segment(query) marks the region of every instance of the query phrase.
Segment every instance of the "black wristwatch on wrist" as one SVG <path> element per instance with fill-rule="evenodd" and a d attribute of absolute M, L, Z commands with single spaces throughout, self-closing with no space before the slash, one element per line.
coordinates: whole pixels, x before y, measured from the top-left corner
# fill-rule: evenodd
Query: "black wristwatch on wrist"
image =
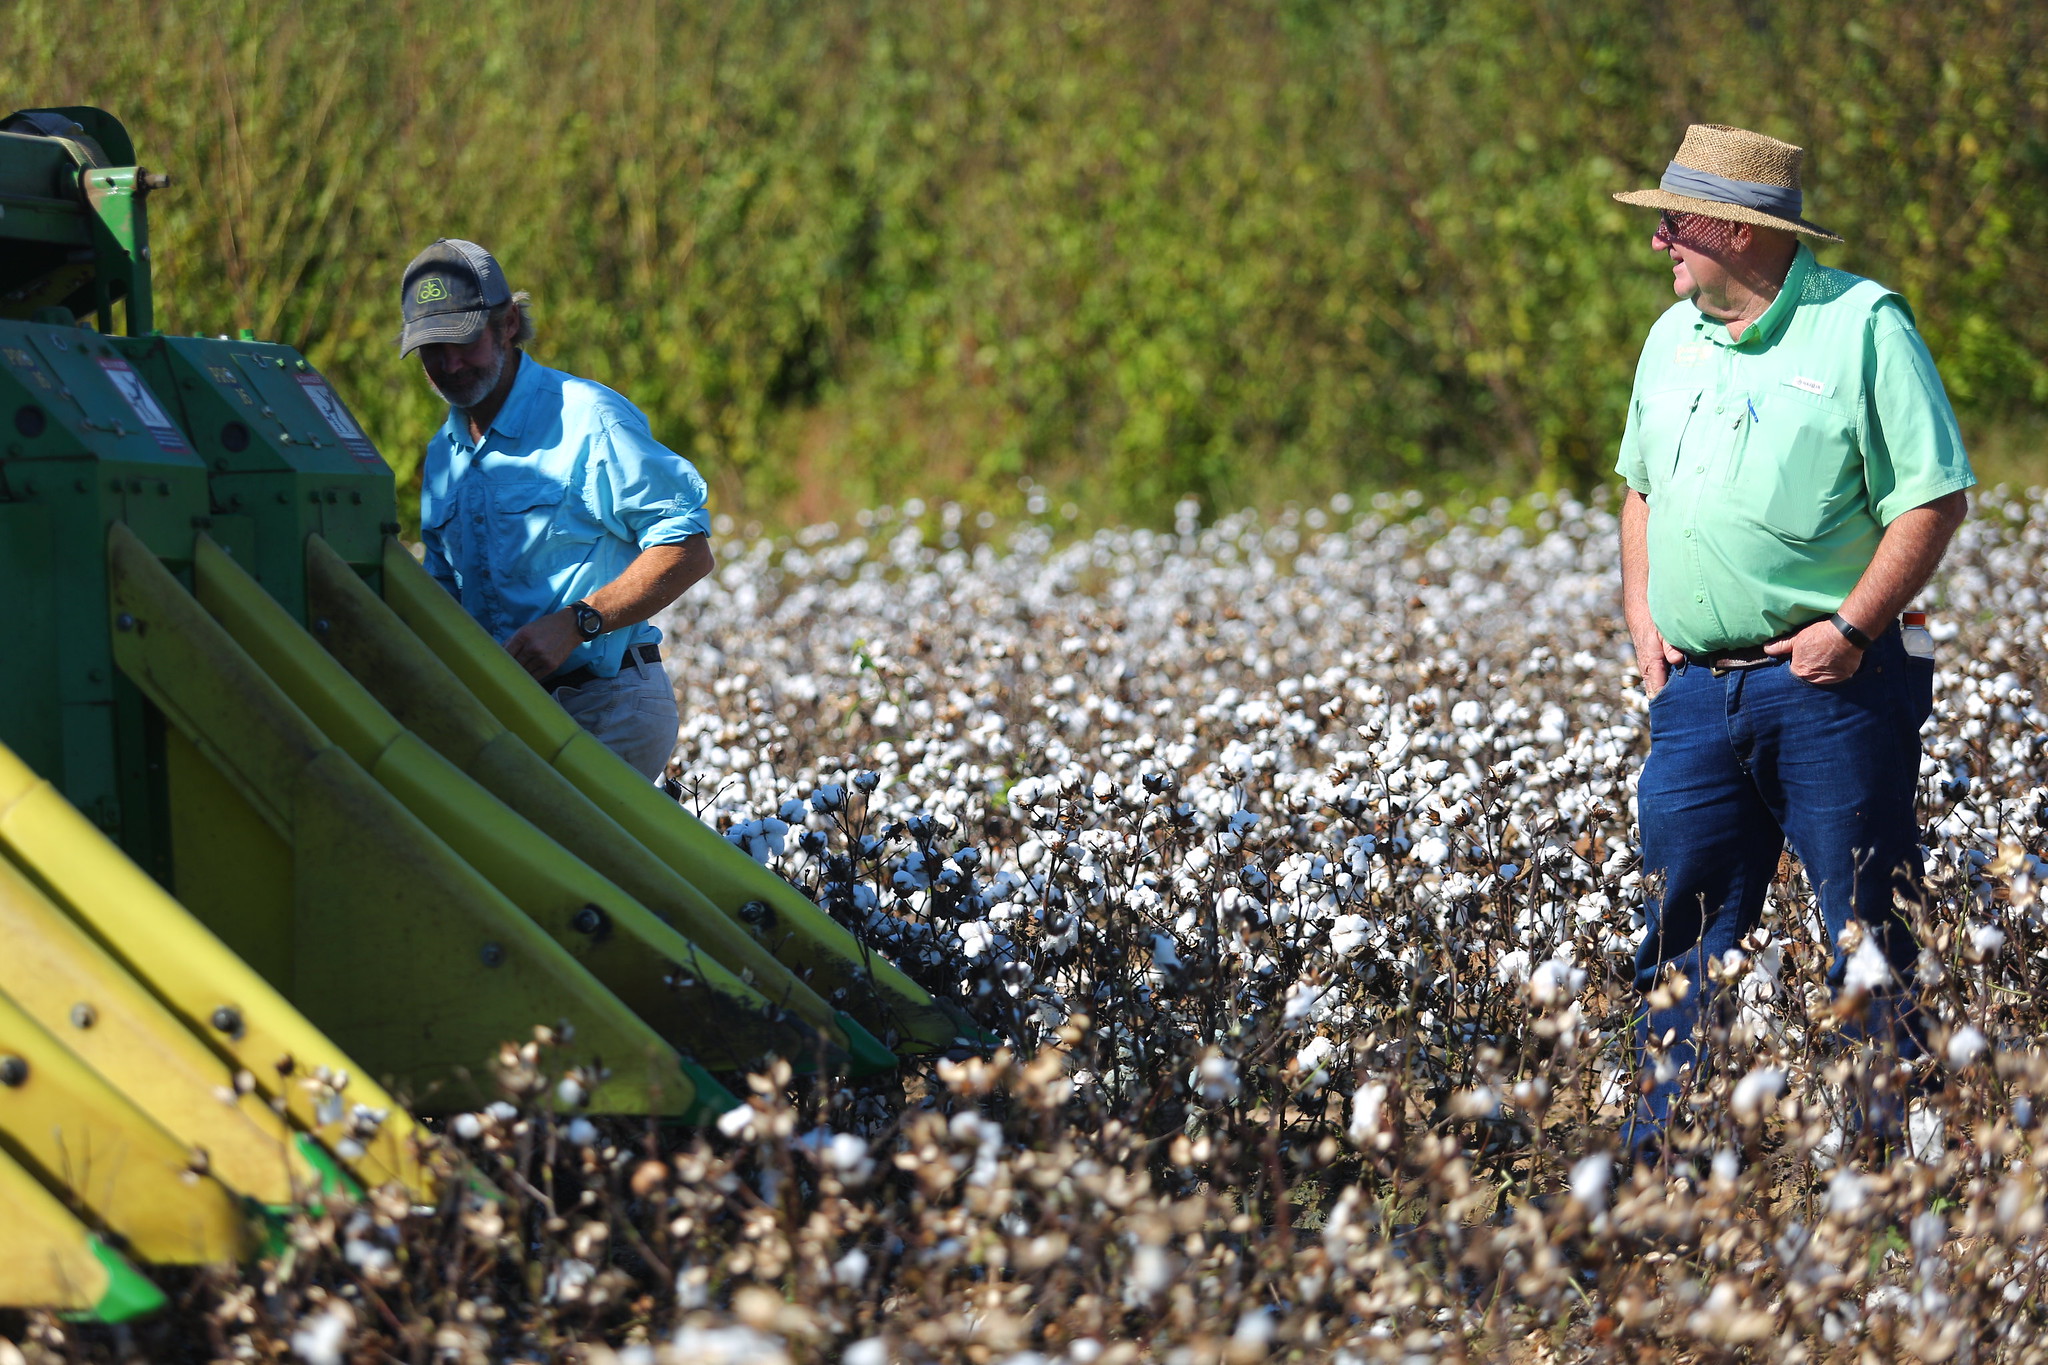
<path fill-rule="evenodd" d="M 1860 650 L 1868 650 L 1875 643 L 1873 639 L 1838 612 L 1832 615 L 1831 622 L 1847 641 Z"/>
<path fill-rule="evenodd" d="M 586 642 L 595 639 L 605 631 L 603 614 L 583 600 L 571 605 L 576 627 L 581 638 Z"/>

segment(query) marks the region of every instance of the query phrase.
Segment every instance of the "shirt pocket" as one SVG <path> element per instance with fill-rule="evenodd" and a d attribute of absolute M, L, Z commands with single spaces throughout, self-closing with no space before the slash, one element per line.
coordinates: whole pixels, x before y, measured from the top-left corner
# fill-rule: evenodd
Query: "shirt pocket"
<path fill-rule="evenodd" d="M 463 523 L 457 515 L 459 499 L 445 494 L 437 497 L 423 494 L 420 505 L 422 540 L 431 549 L 438 553 L 456 575 L 459 583 L 463 574 L 469 567 L 469 543 L 463 533 Z"/>
<path fill-rule="evenodd" d="M 495 552 L 493 557 L 499 564 L 513 564 L 544 553 L 547 542 L 558 535 L 560 514 L 567 490 L 559 481 L 525 476 L 518 479 L 493 479 L 490 486 L 491 528 Z"/>
<path fill-rule="evenodd" d="M 1645 394 L 1641 402 L 1641 451 L 1652 481 L 1653 490 L 1670 482 L 1680 473 L 1680 462 L 1688 432 L 1703 394 L 1703 387 L 1695 384 L 1668 387 Z"/>
<path fill-rule="evenodd" d="M 1837 406 L 1786 387 L 1757 397 L 1760 420 L 1752 427 L 1741 481 L 1755 502 L 1756 515 L 1765 526 L 1787 539 L 1808 541 L 1822 538 L 1855 509 L 1863 495 L 1861 461 L 1853 415 Z"/>

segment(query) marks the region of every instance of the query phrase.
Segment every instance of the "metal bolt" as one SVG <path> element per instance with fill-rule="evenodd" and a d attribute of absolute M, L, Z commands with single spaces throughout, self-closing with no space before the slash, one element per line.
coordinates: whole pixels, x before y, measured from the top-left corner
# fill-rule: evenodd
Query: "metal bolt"
<path fill-rule="evenodd" d="M 86 1029 L 93 1027 L 97 1020 L 96 1009 L 88 1002 L 78 1002 L 70 1011 L 70 1020 L 77 1028 Z"/>
<path fill-rule="evenodd" d="M 588 935 L 597 933 L 605 926 L 606 918 L 602 910 L 594 904 L 588 904 L 575 914 L 572 920 L 572 928 L 578 932 Z"/>
<path fill-rule="evenodd" d="M 505 950 L 498 942 L 486 942 L 480 950 L 480 959 L 483 965 L 489 968 L 494 968 L 502 964 L 505 959 Z"/>
<path fill-rule="evenodd" d="M 766 902 L 759 900 L 750 900 L 740 908 L 739 917 L 746 923 L 757 928 L 765 928 L 772 925 L 774 918 L 772 909 Z"/>
<path fill-rule="evenodd" d="M 325 617 L 315 619 L 313 626 L 315 633 L 324 635 L 330 631 L 331 627 L 330 621 Z"/>
<path fill-rule="evenodd" d="M 123 612 L 118 615 L 115 622 L 117 630 L 125 632 L 134 629 L 136 622 L 132 614 Z"/>
<path fill-rule="evenodd" d="M 25 1082 L 29 1073 L 28 1063 L 22 1058 L 14 1055 L 0 1057 L 0 1084 L 10 1088 L 17 1087 Z"/>
<path fill-rule="evenodd" d="M 210 1022 L 215 1029 L 234 1038 L 239 1038 L 243 1031 L 243 1020 L 239 1010 L 231 1006 L 221 1006 L 213 1012 Z"/>

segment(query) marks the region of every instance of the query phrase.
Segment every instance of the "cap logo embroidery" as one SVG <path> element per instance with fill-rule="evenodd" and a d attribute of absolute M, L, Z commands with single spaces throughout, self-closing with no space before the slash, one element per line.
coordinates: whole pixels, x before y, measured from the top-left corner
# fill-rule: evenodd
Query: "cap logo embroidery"
<path fill-rule="evenodd" d="M 415 302 L 424 303 L 442 300 L 449 296 L 445 281 L 440 277 L 428 277 L 421 280 L 416 291 Z"/>

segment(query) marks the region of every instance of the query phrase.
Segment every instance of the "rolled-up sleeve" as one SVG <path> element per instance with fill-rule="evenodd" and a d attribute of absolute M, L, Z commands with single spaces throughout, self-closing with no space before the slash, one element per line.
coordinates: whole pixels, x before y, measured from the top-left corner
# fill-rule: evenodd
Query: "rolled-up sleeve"
<path fill-rule="evenodd" d="M 592 476 L 584 488 L 590 511 L 610 532 L 643 548 L 677 544 L 693 536 L 709 534 L 708 486 L 690 461 L 661 445 L 640 422 L 606 413 L 594 442 Z"/>
<path fill-rule="evenodd" d="M 1862 416 L 1865 478 L 1868 495 L 1880 523 L 1887 525 L 1903 513 L 1976 483 L 1953 411 L 1929 351 L 1902 304 L 1889 298 L 1872 313 L 1865 362 L 1865 402 Z"/>

